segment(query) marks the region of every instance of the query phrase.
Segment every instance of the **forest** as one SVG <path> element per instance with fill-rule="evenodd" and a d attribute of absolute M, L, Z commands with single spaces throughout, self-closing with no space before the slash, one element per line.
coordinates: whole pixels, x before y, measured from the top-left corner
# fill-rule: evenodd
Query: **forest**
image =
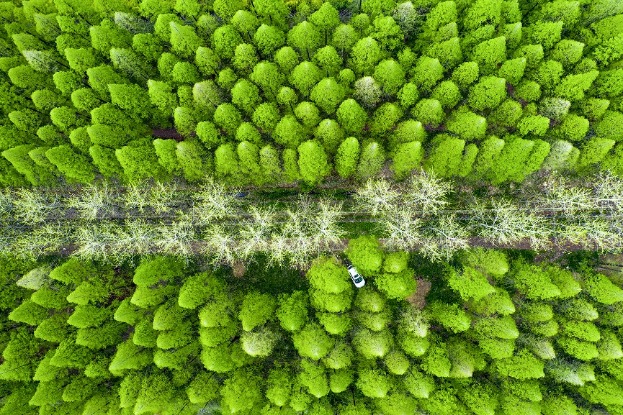
<path fill-rule="evenodd" d="M 623 1 L 611 0 L 0 0 L 0 415 L 623 415 Z M 366 284 L 360 288 L 352 273 L 358 272 Z"/>
<path fill-rule="evenodd" d="M 450 262 L 431 262 L 403 251 L 384 252 L 375 237 L 363 236 L 351 240 L 344 253 L 369 280 L 364 288 L 355 289 L 344 266 L 334 257 L 317 257 L 303 276 L 291 268 L 267 267 L 261 259 L 242 270 L 217 269 L 167 256 L 153 256 L 119 267 L 80 259 L 36 261 L 3 260 L 0 277 L 4 352 L 0 370 L 1 414 L 195 414 L 199 413 L 244 414 L 510 414 L 623 414 L 623 352 L 620 341 L 623 324 L 623 278 L 607 267 L 598 273 L 591 255 L 568 255 L 559 263 L 537 262 L 530 252 L 475 249 L 461 253 Z"/>
<path fill-rule="evenodd" d="M 181 177 L 190 182 L 200 181 L 208 174 L 233 186 L 302 183 L 312 187 L 326 179 L 363 180 L 380 174 L 402 179 L 415 169 L 435 170 L 437 175 L 486 181 L 495 185 L 522 181 L 533 172 L 558 170 L 579 174 L 602 169 L 622 175 L 623 95 L 623 6 L 618 0 L 548 1 L 507 0 L 409 1 L 398 4 L 393 0 L 333 1 L 229 0 L 53 0 L 1 1 L 2 40 L 1 75 L 0 183 L 6 186 L 53 185 L 59 181 L 90 183 L 98 176 L 124 181 Z"/>

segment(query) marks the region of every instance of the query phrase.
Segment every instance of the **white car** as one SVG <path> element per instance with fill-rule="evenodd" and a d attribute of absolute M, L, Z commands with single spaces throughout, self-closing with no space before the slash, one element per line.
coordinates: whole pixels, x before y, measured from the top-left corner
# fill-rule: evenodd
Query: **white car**
<path fill-rule="evenodd" d="M 347 268 L 350 275 L 351 279 L 356 287 L 359 288 L 363 287 L 365 285 L 365 281 L 363 277 L 358 273 L 355 267 L 351 264 L 347 264 Z"/>

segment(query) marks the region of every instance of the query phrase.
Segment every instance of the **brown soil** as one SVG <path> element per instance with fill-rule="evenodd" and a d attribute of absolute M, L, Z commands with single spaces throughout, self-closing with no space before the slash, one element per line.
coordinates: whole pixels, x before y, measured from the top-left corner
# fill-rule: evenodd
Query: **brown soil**
<path fill-rule="evenodd" d="M 176 129 L 172 128 L 167 128 L 169 129 L 152 129 L 152 134 L 154 138 L 173 139 L 177 141 L 183 141 L 185 137 L 181 135 Z"/>
<path fill-rule="evenodd" d="M 423 309 L 426 304 L 426 297 L 430 290 L 432 285 L 430 281 L 418 278 L 416 280 L 417 284 L 417 288 L 414 294 L 407 298 L 407 301 L 411 303 L 415 308 L 419 309 Z"/>
<path fill-rule="evenodd" d="M 246 273 L 247 268 L 242 260 L 237 260 L 233 263 L 232 268 L 232 272 L 235 278 L 243 278 Z"/>

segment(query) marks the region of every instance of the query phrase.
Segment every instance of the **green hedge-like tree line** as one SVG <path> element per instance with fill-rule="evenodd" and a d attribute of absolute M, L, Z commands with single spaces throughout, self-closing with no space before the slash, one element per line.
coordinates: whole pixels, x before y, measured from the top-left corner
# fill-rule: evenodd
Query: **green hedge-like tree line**
<path fill-rule="evenodd" d="M 334 172 L 342 178 L 366 179 L 388 169 L 399 179 L 421 166 L 445 177 L 461 176 L 495 183 L 518 182 L 539 169 L 585 172 L 599 167 L 623 174 L 623 3 L 617 0 L 545 1 L 509 0 L 414 1 L 374 0 L 207 0 L 90 0 L 0 1 L 0 89 L 0 181 L 1 185 L 49 184 L 64 176 L 65 181 L 89 183 L 99 176 L 132 180 L 181 176 L 192 182 L 211 174 L 230 184 L 258 184 L 302 181 L 313 186 Z"/>
<path fill-rule="evenodd" d="M 578 415 L 623 413 L 623 290 L 616 285 L 620 281 L 595 272 L 584 263 L 571 269 L 536 263 L 515 253 L 481 250 L 465 251 L 453 262 L 430 268 L 420 260 L 411 261 L 405 252 L 383 252 L 374 237 L 352 239 L 345 253 L 367 279 L 365 288 L 355 289 L 344 266 L 334 258 L 319 257 L 301 280 L 300 274 L 274 269 L 260 278 L 251 268 L 244 280 L 234 277 L 225 269 L 207 269 L 168 257 L 144 257 L 136 267 L 130 264 L 117 268 L 75 259 L 34 263 L 2 260 L 0 271 L 1 300 L 0 365 L 0 414 L 197 414 L 201 409 L 224 414 L 416 414 L 513 414 Z M 416 293 L 416 275 L 433 283 L 430 293 Z"/>

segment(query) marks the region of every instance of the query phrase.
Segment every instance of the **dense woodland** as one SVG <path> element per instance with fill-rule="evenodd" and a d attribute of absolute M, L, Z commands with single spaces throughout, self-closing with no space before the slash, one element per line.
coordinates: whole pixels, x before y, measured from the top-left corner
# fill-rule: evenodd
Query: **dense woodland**
<path fill-rule="evenodd" d="M 5 185 L 54 185 L 60 181 L 89 183 L 99 176 L 131 181 L 150 177 L 162 180 L 178 175 L 195 182 L 210 174 L 231 185 L 302 182 L 313 186 L 329 175 L 360 179 L 382 174 L 403 178 L 420 165 L 444 177 L 466 177 L 494 183 L 519 182 L 538 169 L 583 172 L 602 168 L 623 174 L 623 69 L 623 3 L 617 0 L 547 1 L 503 0 L 418 1 L 370 0 L 348 1 L 198 0 L 18 0 L 0 2 L 1 35 L 0 82 L 3 97 L 0 107 L 0 181 Z"/>
<path fill-rule="evenodd" d="M 569 257 L 563 265 L 536 263 L 528 253 L 476 250 L 465 252 L 452 262 L 433 264 L 403 252 L 383 253 L 374 237 L 352 239 L 345 253 L 367 278 L 366 288 L 355 289 L 344 266 L 334 258 L 318 257 L 304 276 L 292 270 L 251 265 L 247 270 L 215 269 L 169 257 L 150 257 L 117 268 L 78 259 L 31 262 L 4 260 L 0 277 L 2 290 L 1 315 L 0 414 L 263 414 L 435 414 L 614 415 L 623 413 L 623 352 L 621 348 L 623 320 L 623 293 L 620 274 L 610 277 L 593 270 L 590 256 Z M 415 294 L 417 273 L 419 291 L 429 282 L 430 293 Z"/>

